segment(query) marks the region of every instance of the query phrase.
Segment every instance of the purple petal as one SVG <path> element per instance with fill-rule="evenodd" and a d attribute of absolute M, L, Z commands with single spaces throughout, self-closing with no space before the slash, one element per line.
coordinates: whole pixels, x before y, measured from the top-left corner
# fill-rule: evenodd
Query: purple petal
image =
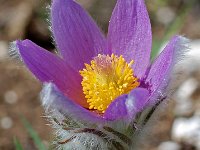
<path fill-rule="evenodd" d="M 69 117 L 70 118 L 75 119 L 75 121 L 87 123 L 103 123 L 106 121 L 101 117 L 96 115 L 87 110 L 71 101 L 71 100 L 60 92 L 54 84 L 50 83 L 45 83 L 43 89 L 41 93 L 41 97 L 43 106 L 46 108 L 46 111 L 57 110 L 57 111 L 62 113 L 65 117 Z"/>
<path fill-rule="evenodd" d="M 75 2 L 71 0 L 53 0 L 51 15 L 52 21 L 52 28 L 55 39 L 56 42 L 59 50 L 64 59 L 70 66 L 79 71 L 80 69 L 81 71 L 84 67 L 84 63 L 89 63 L 97 54 L 108 53 L 104 50 L 106 50 L 106 42 L 104 37 L 100 31 L 97 26 L 88 14 Z"/>
<path fill-rule="evenodd" d="M 64 61 L 55 55 L 47 51 L 28 40 L 23 40 L 25 41 L 17 41 L 17 46 L 22 59 L 31 72 L 41 81 L 44 82 L 52 82 L 64 93 L 72 99 L 78 103 L 84 106 L 87 106 L 85 99 L 84 101 L 84 96 L 82 91 L 81 82 L 81 76 L 71 68 L 64 63 Z"/>
<path fill-rule="evenodd" d="M 123 95 L 119 97 L 110 104 L 104 115 L 105 118 L 111 120 L 115 120 L 120 119 L 126 117 L 127 117 L 128 120 L 132 120 L 138 112 L 142 111 L 146 105 L 147 102 L 149 97 L 149 91 L 145 89 L 141 88 L 137 88 L 133 90 L 132 90 L 130 94 L 124 95 Z"/>
<path fill-rule="evenodd" d="M 129 95 L 123 95 L 119 97 L 114 100 L 109 106 L 105 112 L 104 115 L 105 118 L 110 120 L 114 120 L 122 118 L 127 115 L 127 110 L 126 103 L 128 96 Z"/>
<path fill-rule="evenodd" d="M 131 62 L 129 61 L 134 60 L 134 64 L 133 67 L 135 75 L 139 78 L 143 77 L 148 66 L 149 65 L 151 48 L 152 40 L 151 26 L 147 10 L 145 5 L 144 0 L 118 0 L 115 8 L 112 15 L 109 27 L 108 36 L 108 48 L 113 50 L 112 51 L 113 53 L 119 55 L 123 55 L 126 60 L 126 61 Z"/>
<path fill-rule="evenodd" d="M 147 82 L 149 86 L 150 84 L 150 89 L 152 94 L 157 95 L 161 92 L 164 97 L 164 91 L 166 88 L 169 82 L 172 72 L 173 68 L 175 65 L 185 53 L 186 47 L 183 45 L 186 43 L 186 39 L 185 38 L 178 36 L 174 36 L 176 37 L 173 37 L 165 48 L 162 52 L 154 62 L 150 68 L 147 78 L 145 82 Z M 152 99 L 152 101 L 156 101 L 154 100 Z"/>

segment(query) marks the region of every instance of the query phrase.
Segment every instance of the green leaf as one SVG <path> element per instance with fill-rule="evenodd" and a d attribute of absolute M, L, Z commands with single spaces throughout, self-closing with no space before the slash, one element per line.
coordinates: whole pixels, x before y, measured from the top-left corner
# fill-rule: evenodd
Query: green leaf
<path fill-rule="evenodd" d="M 14 141 L 15 149 L 18 150 L 23 150 L 23 148 L 19 140 L 15 137 L 14 136 Z"/>
<path fill-rule="evenodd" d="M 28 133 L 33 140 L 35 145 L 38 149 L 39 150 L 47 150 L 47 149 L 43 143 L 42 142 L 42 141 L 35 130 L 34 130 L 29 122 L 23 117 L 21 117 L 21 120 L 24 126 L 28 132 Z"/>

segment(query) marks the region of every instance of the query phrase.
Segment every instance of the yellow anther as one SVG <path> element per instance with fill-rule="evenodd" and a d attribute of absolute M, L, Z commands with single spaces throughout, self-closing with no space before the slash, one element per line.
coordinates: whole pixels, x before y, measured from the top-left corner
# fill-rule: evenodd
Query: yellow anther
<path fill-rule="evenodd" d="M 86 98 L 89 105 L 89 109 L 95 109 L 101 112 L 102 113 L 104 113 L 107 108 L 114 99 L 123 94 L 127 94 L 133 89 L 139 86 L 139 84 L 138 80 L 134 75 L 133 69 L 131 67 L 133 63 L 133 61 L 129 62 L 128 64 L 122 56 L 119 57 L 113 54 L 111 56 L 107 55 L 100 55 L 100 54 L 92 60 L 90 66 L 89 64 L 85 64 L 85 68 L 84 69 L 80 71 L 80 73 L 83 78 L 82 82 L 83 92 L 84 93 Z"/>

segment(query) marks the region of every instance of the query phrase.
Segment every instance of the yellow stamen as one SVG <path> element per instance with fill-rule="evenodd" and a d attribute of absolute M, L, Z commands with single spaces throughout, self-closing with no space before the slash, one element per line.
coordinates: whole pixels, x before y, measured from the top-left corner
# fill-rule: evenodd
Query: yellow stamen
<path fill-rule="evenodd" d="M 107 108 L 114 99 L 123 94 L 127 94 L 133 89 L 139 86 L 139 84 L 138 80 L 134 75 L 131 65 L 133 64 L 133 60 L 128 64 L 122 56 L 119 57 L 113 54 L 111 56 L 107 55 L 100 55 L 100 54 L 92 60 L 90 66 L 89 64 L 85 64 L 85 69 L 81 70 L 80 73 L 83 78 L 82 82 L 83 92 L 84 93 L 86 98 L 89 105 L 89 109 L 95 109 L 103 113 L 104 113 Z"/>

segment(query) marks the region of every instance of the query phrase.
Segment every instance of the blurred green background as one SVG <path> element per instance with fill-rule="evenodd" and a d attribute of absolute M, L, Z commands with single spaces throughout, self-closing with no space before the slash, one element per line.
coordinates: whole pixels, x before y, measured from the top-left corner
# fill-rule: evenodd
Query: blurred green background
<path fill-rule="evenodd" d="M 44 113 L 39 100 L 39 93 L 41 89 L 41 85 L 20 63 L 11 61 L 8 55 L 8 50 L 9 42 L 18 39 L 29 39 L 50 51 L 54 51 L 54 47 L 51 33 L 49 29 L 50 23 L 49 13 L 51 0 L 0 0 L 0 150 L 6 150 L 21 149 L 22 147 L 26 150 L 42 150 L 51 147 L 51 141 L 53 138 L 51 129 L 44 117 Z M 156 57 L 159 52 L 161 47 L 167 42 L 172 35 L 179 34 L 191 39 L 192 46 L 191 47 L 192 50 L 187 61 L 182 64 L 176 71 L 179 76 L 173 79 L 177 88 L 174 98 L 175 100 L 169 103 L 165 109 L 160 115 L 161 116 L 155 124 L 152 124 L 152 128 L 149 133 L 152 138 L 142 141 L 142 145 L 140 149 L 155 150 L 196 150 L 200 149 L 200 121 L 199 122 L 200 114 L 200 67 L 199 63 L 200 59 L 200 0 L 146 0 L 146 2 L 151 21 L 153 35 L 152 60 Z M 94 19 L 106 35 L 109 21 L 111 14 L 117 0 L 77 0 L 90 14 Z M 199 124 L 190 131 L 186 125 L 188 120 L 192 120 L 194 118 L 198 118 L 193 122 L 187 124 Z M 195 134 L 188 136 L 188 134 L 181 135 L 185 129 Z M 177 124 L 177 119 L 180 124 L 180 117 L 186 120 L 179 127 Z M 183 127 L 182 132 L 178 132 L 177 129 Z M 184 99 L 183 103 L 179 101 Z M 191 140 L 190 136 L 195 138 Z"/>

